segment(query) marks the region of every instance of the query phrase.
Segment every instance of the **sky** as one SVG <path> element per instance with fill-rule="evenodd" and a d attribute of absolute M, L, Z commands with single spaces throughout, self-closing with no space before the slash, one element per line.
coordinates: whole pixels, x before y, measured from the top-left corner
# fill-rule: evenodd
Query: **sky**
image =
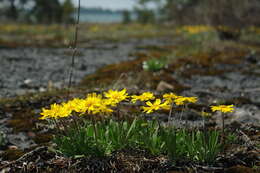
<path fill-rule="evenodd" d="M 132 9 L 136 3 L 136 0 L 81 0 L 81 3 L 82 7 L 100 7 L 108 9 L 118 10 L 125 9 Z M 73 1 L 75 4 L 75 6 L 78 2 L 78 0 L 73 0 Z"/>

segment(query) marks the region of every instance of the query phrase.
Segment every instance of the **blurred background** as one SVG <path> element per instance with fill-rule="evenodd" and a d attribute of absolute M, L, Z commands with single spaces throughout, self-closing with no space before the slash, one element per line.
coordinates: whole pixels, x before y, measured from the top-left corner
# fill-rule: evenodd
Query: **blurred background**
<path fill-rule="evenodd" d="M 257 50 L 256 46 L 260 43 L 260 19 L 260 0 L 151 0 L 81 0 L 80 23 L 78 34 L 78 52 L 75 65 L 74 84 L 79 84 L 86 76 L 94 73 L 99 69 L 108 65 L 130 60 L 138 59 L 137 52 L 153 59 L 148 50 L 155 51 L 169 51 L 165 53 L 159 52 L 158 57 L 166 56 L 169 63 L 176 58 L 198 53 L 219 51 L 219 49 L 225 49 L 223 45 L 233 43 L 235 48 L 249 47 L 247 51 L 254 55 Z M 67 86 L 68 72 L 71 65 L 71 57 L 72 53 L 69 48 L 73 45 L 77 15 L 78 0 L 0 0 L 0 93 L 0 97 L 6 97 L 22 95 L 28 92 L 43 92 L 53 88 L 62 88 Z M 177 45 L 181 47 L 171 48 Z"/>
<path fill-rule="evenodd" d="M 239 27 L 244 27 L 248 25 L 259 25 L 258 17 L 258 13 L 260 6 L 260 2 L 257 0 L 232 0 L 228 1 L 222 0 L 217 1 L 211 0 L 120 0 L 82 0 L 81 21 L 84 22 L 123 22 L 127 23 L 133 21 L 137 21 L 143 23 L 154 22 L 161 23 L 170 22 L 176 24 L 199 24 L 222 25 L 227 25 Z M 48 24 L 53 23 L 72 23 L 74 19 L 73 15 L 75 12 L 75 6 L 77 6 L 77 0 L 0 0 L 0 7 L 1 21 L 4 22 L 39 23 L 44 23 Z"/>

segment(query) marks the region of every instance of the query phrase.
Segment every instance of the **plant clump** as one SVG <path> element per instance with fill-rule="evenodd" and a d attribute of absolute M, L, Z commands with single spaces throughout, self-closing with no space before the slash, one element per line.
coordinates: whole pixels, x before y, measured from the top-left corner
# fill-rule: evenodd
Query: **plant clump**
<path fill-rule="evenodd" d="M 57 150 L 68 156 L 106 156 L 116 151 L 128 148 L 144 149 L 154 155 L 167 155 L 172 161 L 176 161 L 184 159 L 209 163 L 213 162 L 223 147 L 223 143 L 220 143 L 220 133 L 218 130 L 202 131 L 198 130 L 190 131 L 186 128 L 178 129 L 168 124 L 168 126 L 162 125 L 156 116 L 152 120 L 148 120 L 144 117 L 140 115 L 129 118 L 120 119 L 122 113 L 119 106 L 124 102 L 130 104 L 137 104 L 142 112 L 149 114 L 157 111 L 164 110 L 169 111 L 170 117 L 175 107 L 181 106 L 185 109 L 189 109 L 187 105 L 198 101 L 198 97 L 186 97 L 177 95 L 173 93 L 166 93 L 160 98 L 151 92 L 145 92 L 139 95 L 129 95 L 126 89 L 122 90 L 110 90 L 101 94 L 93 93 L 87 94 L 86 98 L 76 98 L 60 104 L 55 103 L 51 105 L 49 109 L 43 108 L 40 119 L 47 119 L 56 124 L 57 132 L 53 140 L 57 147 Z M 212 111 L 233 112 L 234 110 L 233 105 L 222 105 L 218 106 L 212 106 Z"/>

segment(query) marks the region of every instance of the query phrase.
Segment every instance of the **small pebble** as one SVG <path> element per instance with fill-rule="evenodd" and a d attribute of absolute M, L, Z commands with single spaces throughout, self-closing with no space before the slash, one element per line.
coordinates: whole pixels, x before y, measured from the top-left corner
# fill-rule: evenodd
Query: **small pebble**
<path fill-rule="evenodd" d="M 7 149 L 12 150 L 17 150 L 19 148 L 17 146 L 13 145 L 7 147 L 9 148 Z"/>

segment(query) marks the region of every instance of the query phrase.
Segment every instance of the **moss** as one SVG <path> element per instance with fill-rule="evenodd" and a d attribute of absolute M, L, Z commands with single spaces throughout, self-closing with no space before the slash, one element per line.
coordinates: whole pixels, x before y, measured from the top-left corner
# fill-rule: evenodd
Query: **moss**
<path fill-rule="evenodd" d="M 12 119 L 7 122 L 7 125 L 13 128 L 15 132 L 24 131 L 32 131 L 34 129 L 35 123 L 37 120 L 37 118 L 34 112 L 30 109 L 20 109 L 22 110 L 17 110 L 14 112 L 13 113 Z"/>
<path fill-rule="evenodd" d="M 231 49 L 229 50 L 225 50 L 221 52 L 217 52 L 209 54 L 207 53 L 200 53 L 190 58 L 189 59 L 190 63 L 200 65 L 203 67 L 208 67 L 212 66 L 216 64 L 237 64 L 241 63 L 241 60 L 246 56 L 247 52 L 240 50 L 234 49 L 236 50 Z"/>
<path fill-rule="evenodd" d="M 63 97 L 64 97 L 65 94 L 69 92 L 65 89 L 60 89 L 58 90 L 54 90 L 38 93 L 30 93 L 11 98 L 1 98 L 0 101 L 0 107 L 6 107 L 15 105 L 20 104 L 25 104 L 29 102 L 31 103 L 34 102 L 41 102 L 45 100 L 50 100 L 57 99 Z"/>
<path fill-rule="evenodd" d="M 218 63 L 219 64 L 238 64 L 242 63 L 244 59 L 247 54 L 247 51 L 242 50 L 232 49 L 228 48 L 230 49 L 219 52 L 203 52 L 197 53 L 191 56 L 187 57 L 180 58 L 176 60 L 171 63 L 166 71 L 167 72 L 169 73 L 178 72 L 182 77 L 189 78 L 194 75 L 209 75 L 214 76 L 221 75 L 232 70 L 228 69 L 221 69 L 217 68 Z"/>
<path fill-rule="evenodd" d="M 132 53 L 128 55 L 131 56 L 135 56 L 136 58 L 135 60 L 127 61 L 116 64 L 114 64 L 108 65 L 98 70 L 94 74 L 88 75 L 83 79 L 79 85 L 82 86 L 89 87 L 98 86 L 102 86 L 102 85 L 106 86 L 110 85 L 114 83 L 122 77 L 121 75 L 124 74 L 128 74 L 132 72 L 137 73 L 139 73 L 143 71 L 142 66 L 143 61 L 147 60 L 151 58 L 157 58 L 166 57 L 169 53 L 169 49 L 173 47 L 168 48 L 160 47 L 160 49 L 154 48 L 153 46 L 154 50 L 153 48 L 149 53 L 150 54 L 142 53 Z"/>
<path fill-rule="evenodd" d="M 149 45 L 145 46 L 139 46 L 135 48 L 140 49 L 145 49 L 149 51 L 150 50 L 151 51 L 166 52 L 170 52 L 173 47 L 171 46 L 162 46 L 152 45 Z"/>
<path fill-rule="evenodd" d="M 132 61 L 129 61 L 116 64 L 109 65 L 105 67 L 100 69 L 95 73 L 87 76 L 81 81 L 80 86 L 90 86 L 104 84 L 108 85 L 113 83 L 116 80 L 120 78 L 120 74 L 126 73 L 130 71 L 140 71 L 142 68 L 142 62 L 147 59 L 147 56 L 144 56 Z"/>
<path fill-rule="evenodd" d="M 37 131 L 36 126 L 36 122 L 39 122 L 38 117 L 39 117 L 35 111 L 36 109 L 40 109 L 61 99 L 64 99 L 67 95 L 64 94 L 68 92 L 65 90 L 56 90 L 54 91 L 47 92 L 43 93 L 33 94 L 27 94 L 22 96 L 14 97 L 16 98 L 2 99 L 0 101 L 0 108 L 3 112 L 8 113 L 12 115 L 11 119 L 7 121 L 7 126 L 13 128 L 14 132 L 20 132 Z"/>
<path fill-rule="evenodd" d="M 7 149 L 9 150 L 7 150 L 3 153 L 1 157 L 2 157 L 3 160 L 8 160 L 10 161 L 15 160 L 19 158 L 24 154 L 26 154 L 22 151 L 18 149 L 16 150 Z"/>

